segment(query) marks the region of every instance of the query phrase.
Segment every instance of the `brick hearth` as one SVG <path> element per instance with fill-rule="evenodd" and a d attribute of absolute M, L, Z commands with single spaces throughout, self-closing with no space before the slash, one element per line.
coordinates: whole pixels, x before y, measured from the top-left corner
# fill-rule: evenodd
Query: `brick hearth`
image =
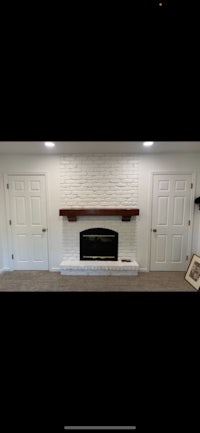
<path fill-rule="evenodd" d="M 135 260 L 131 262 L 113 261 L 85 261 L 65 260 L 61 262 L 60 267 L 61 271 L 61 275 L 126 275 L 124 276 L 133 275 L 138 275 L 138 271 L 139 267 L 138 263 Z"/>

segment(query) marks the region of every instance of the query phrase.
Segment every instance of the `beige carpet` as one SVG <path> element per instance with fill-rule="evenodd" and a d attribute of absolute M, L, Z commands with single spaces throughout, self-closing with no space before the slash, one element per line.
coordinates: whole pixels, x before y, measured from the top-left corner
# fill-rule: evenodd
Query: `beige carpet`
<path fill-rule="evenodd" d="M 141 292 L 148 291 L 191 291 L 196 292 L 196 290 L 188 283 L 184 280 L 185 272 L 157 272 L 141 273 L 137 276 L 63 276 L 59 273 L 55 272 L 41 271 L 16 271 L 12 272 L 7 272 L 0 275 L 0 291 L 8 292 L 13 291 L 24 291 L 28 292 L 37 291 L 41 292 L 42 291 L 48 292 L 57 291 L 112 291 L 137 291 Z"/>

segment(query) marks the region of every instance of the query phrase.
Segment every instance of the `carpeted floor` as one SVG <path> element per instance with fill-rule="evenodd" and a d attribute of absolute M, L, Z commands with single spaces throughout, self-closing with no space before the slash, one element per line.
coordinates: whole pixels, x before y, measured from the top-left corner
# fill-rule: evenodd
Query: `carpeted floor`
<path fill-rule="evenodd" d="M 23 291 L 30 292 L 37 291 L 41 292 L 64 291 L 109 291 L 137 291 L 141 292 L 148 291 L 190 291 L 197 292 L 184 278 L 186 272 L 155 272 L 141 273 L 137 276 L 63 276 L 59 273 L 55 272 L 41 271 L 12 271 L 0 275 L 0 291 L 6 292 L 17 291 Z"/>

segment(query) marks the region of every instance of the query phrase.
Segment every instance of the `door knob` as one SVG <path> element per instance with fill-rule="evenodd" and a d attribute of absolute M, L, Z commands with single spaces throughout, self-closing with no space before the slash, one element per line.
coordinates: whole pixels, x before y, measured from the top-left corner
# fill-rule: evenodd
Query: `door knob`
<path fill-rule="evenodd" d="M 151 231 L 156 232 L 157 232 L 157 229 L 154 229 Z"/>
<path fill-rule="evenodd" d="M 43 227 L 42 232 L 46 232 L 48 230 L 44 228 Z"/>

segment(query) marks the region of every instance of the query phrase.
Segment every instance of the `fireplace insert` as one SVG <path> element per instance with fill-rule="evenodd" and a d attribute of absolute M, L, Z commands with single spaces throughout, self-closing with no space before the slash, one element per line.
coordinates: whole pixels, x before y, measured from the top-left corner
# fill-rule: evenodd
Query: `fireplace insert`
<path fill-rule="evenodd" d="M 118 233 L 112 230 L 107 229 L 103 228 L 93 228 L 80 232 L 80 260 L 101 260 L 118 261 Z"/>

